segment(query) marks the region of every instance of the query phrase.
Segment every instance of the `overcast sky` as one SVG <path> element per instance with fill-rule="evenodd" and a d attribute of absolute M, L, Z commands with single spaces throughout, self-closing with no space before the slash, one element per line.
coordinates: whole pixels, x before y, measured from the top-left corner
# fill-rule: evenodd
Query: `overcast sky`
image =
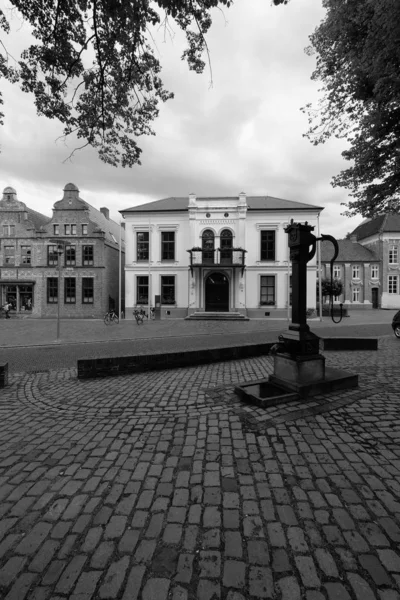
<path fill-rule="evenodd" d="M 243 191 L 248 195 L 268 195 L 323 206 L 320 231 L 340 238 L 359 224 L 363 218 L 347 219 L 339 214 L 345 209 L 339 203 L 349 201 L 346 191 L 330 186 L 331 177 L 348 165 L 341 157 L 345 143 L 335 140 L 316 148 L 301 135 L 307 130 L 307 119 L 299 108 L 318 99 L 318 84 L 309 80 L 316 60 L 304 53 L 310 35 L 324 16 L 321 0 L 292 0 L 288 6 L 273 7 L 270 0 L 235 0 L 235 5 L 223 12 L 216 11 L 208 39 L 212 65 L 213 84 L 210 88 L 210 72 L 207 67 L 202 76 L 191 72 L 180 57 L 184 48 L 184 38 L 176 26 L 174 37 L 165 39 L 161 30 L 156 38 L 157 50 L 163 66 L 162 76 L 166 88 L 175 93 L 175 98 L 161 106 L 160 115 L 154 125 L 156 136 L 139 139 L 142 150 L 142 165 L 124 169 L 107 166 L 98 159 L 95 151 L 87 148 L 75 154 L 72 160 L 65 161 L 75 146 L 56 139 L 62 134 L 62 124 L 36 115 L 31 96 L 3 81 L 5 124 L 0 130 L 0 187 L 15 186 L 19 198 L 31 208 L 50 216 L 54 202 L 60 199 L 64 185 L 72 181 L 79 187 L 81 197 L 96 207 L 108 206 L 113 219 L 120 221 L 118 210 L 170 196 L 185 196 L 191 193 L 201 196 L 234 196 Z M 29 39 L 29 29 L 14 16 L 11 21 L 15 33 L 4 41 L 15 55 Z M 6 0 L 0 0 L 1 7 L 7 6 Z"/>

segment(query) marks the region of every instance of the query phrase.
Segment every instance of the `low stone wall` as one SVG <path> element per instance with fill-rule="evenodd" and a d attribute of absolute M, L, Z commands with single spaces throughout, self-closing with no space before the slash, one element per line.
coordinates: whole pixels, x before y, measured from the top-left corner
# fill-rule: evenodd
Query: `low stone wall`
<path fill-rule="evenodd" d="M 270 349 L 275 343 L 252 344 L 234 347 L 229 347 L 181 352 L 176 352 L 159 354 L 90 359 L 78 359 L 78 378 L 80 379 L 120 375 L 155 370 L 192 366 L 216 362 L 246 358 L 268 354 Z"/>

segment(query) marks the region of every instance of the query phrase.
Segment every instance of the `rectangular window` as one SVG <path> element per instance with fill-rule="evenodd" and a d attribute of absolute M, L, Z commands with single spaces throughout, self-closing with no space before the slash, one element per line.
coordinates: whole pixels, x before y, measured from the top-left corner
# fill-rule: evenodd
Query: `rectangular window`
<path fill-rule="evenodd" d="M 15 246 L 5 246 L 4 249 L 4 258 L 5 258 L 4 262 L 6 265 L 9 264 L 15 265 Z"/>
<path fill-rule="evenodd" d="M 76 264 L 76 250 L 75 246 L 69 245 L 65 247 L 65 266 L 75 266 Z"/>
<path fill-rule="evenodd" d="M 148 276 L 138 276 L 137 279 L 137 304 L 148 304 L 149 283 L 149 279 Z"/>
<path fill-rule="evenodd" d="M 161 304 L 175 304 L 175 276 L 161 276 Z"/>
<path fill-rule="evenodd" d="M 396 275 L 389 275 L 388 278 L 388 293 L 391 294 L 398 294 L 398 276 Z"/>
<path fill-rule="evenodd" d="M 58 279 L 54 277 L 50 277 L 52 278 L 47 278 L 47 303 L 49 304 L 58 303 Z"/>
<path fill-rule="evenodd" d="M 65 304 L 69 304 L 76 303 L 76 278 L 65 278 L 64 281 L 64 300 Z"/>
<path fill-rule="evenodd" d="M 60 231 L 60 228 L 58 224 L 54 224 L 56 225 L 53 225 L 53 231 L 54 235 L 59 235 Z"/>
<path fill-rule="evenodd" d="M 145 261 L 149 260 L 149 232 L 137 232 L 137 261 Z"/>
<path fill-rule="evenodd" d="M 292 306 L 292 275 L 290 275 L 289 282 L 289 306 Z"/>
<path fill-rule="evenodd" d="M 398 247 L 396 246 L 391 246 L 389 249 L 389 264 L 398 264 Z"/>
<path fill-rule="evenodd" d="M 83 224 L 82 227 L 82 233 L 83 235 L 87 235 L 88 233 L 88 226 L 87 224 Z"/>
<path fill-rule="evenodd" d="M 266 305 L 270 306 L 275 304 L 275 276 L 261 276 L 260 297 L 260 305 Z"/>
<path fill-rule="evenodd" d="M 31 264 L 31 247 L 29 246 L 21 246 L 21 264 Z"/>
<path fill-rule="evenodd" d="M 359 302 L 360 294 L 360 288 L 356 287 L 353 287 L 352 292 L 352 301 L 355 302 Z"/>
<path fill-rule="evenodd" d="M 333 270 L 333 277 L 337 279 L 340 279 L 341 275 L 341 268 L 340 266 L 334 265 Z"/>
<path fill-rule="evenodd" d="M 3 225 L 3 236 L 6 237 L 15 236 L 15 225 Z"/>
<path fill-rule="evenodd" d="M 93 278 L 82 278 L 82 303 L 85 304 L 93 304 L 94 302 L 94 282 Z"/>
<path fill-rule="evenodd" d="M 95 264 L 94 263 L 94 247 L 90 245 L 91 246 L 83 246 L 82 251 L 82 262 L 83 266 L 87 266 Z"/>
<path fill-rule="evenodd" d="M 260 260 L 264 261 L 268 260 L 272 261 L 275 260 L 275 231 L 273 230 L 271 231 L 261 231 L 261 253 Z"/>
<path fill-rule="evenodd" d="M 379 266 L 377 265 L 372 265 L 371 268 L 371 278 L 374 279 L 378 279 L 379 277 Z"/>
<path fill-rule="evenodd" d="M 161 232 L 161 260 L 175 260 L 175 232 Z"/>
<path fill-rule="evenodd" d="M 359 265 L 353 265 L 352 270 L 352 278 L 354 279 L 358 279 L 360 276 L 360 269 Z"/>
<path fill-rule="evenodd" d="M 76 235 L 77 233 L 77 226 L 76 224 L 72 224 L 71 227 L 71 233 L 72 235 Z"/>
<path fill-rule="evenodd" d="M 66 235 L 70 235 L 70 226 L 69 224 L 65 224 L 64 227 L 64 234 Z"/>
<path fill-rule="evenodd" d="M 47 260 L 48 266 L 57 266 L 58 264 L 58 258 L 57 245 L 49 245 L 48 248 L 48 258 Z"/>

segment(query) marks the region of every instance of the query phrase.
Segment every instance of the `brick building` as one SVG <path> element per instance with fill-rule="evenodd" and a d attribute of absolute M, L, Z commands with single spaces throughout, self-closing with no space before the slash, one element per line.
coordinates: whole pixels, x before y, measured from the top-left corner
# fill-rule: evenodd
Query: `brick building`
<path fill-rule="evenodd" d="M 343 293 L 333 300 L 337 303 L 343 303 L 346 308 L 361 309 L 379 308 L 380 302 L 380 286 L 381 262 L 373 250 L 357 242 L 357 237 L 353 234 L 350 239 L 338 240 L 339 253 L 333 267 L 333 278 L 341 281 L 343 285 Z M 330 279 L 330 261 L 334 255 L 333 245 L 329 242 L 321 242 L 321 256 L 322 278 Z M 324 301 L 329 302 L 330 298 L 325 296 Z"/>
<path fill-rule="evenodd" d="M 7 186 L 0 201 L 0 303 L 11 302 L 18 314 L 30 314 L 36 317 L 53 317 L 57 315 L 59 299 L 61 317 L 101 317 L 112 304 L 118 309 L 119 295 L 119 235 L 122 240 L 121 259 L 124 270 L 124 229 L 109 218 L 108 208 L 96 209 L 80 198 L 78 188 L 72 183 L 65 185 L 63 198 L 55 203 L 51 218 L 34 211 L 18 200 L 16 190 Z M 124 292 L 124 282 L 122 277 L 122 299 Z"/>

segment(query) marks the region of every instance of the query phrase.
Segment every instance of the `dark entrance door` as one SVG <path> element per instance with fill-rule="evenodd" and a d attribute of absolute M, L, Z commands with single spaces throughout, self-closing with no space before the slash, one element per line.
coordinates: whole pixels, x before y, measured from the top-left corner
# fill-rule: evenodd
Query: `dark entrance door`
<path fill-rule="evenodd" d="M 205 289 L 205 311 L 216 312 L 229 312 L 229 279 L 222 273 L 212 273 L 206 278 Z"/>
<path fill-rule="evenodd" d="M 378 296 L 379 289 L 377 288 L 372 288 L 371 293 L 372 291 L 372 307 L 374 308 L 378 308 L 379 303 Z"/>

